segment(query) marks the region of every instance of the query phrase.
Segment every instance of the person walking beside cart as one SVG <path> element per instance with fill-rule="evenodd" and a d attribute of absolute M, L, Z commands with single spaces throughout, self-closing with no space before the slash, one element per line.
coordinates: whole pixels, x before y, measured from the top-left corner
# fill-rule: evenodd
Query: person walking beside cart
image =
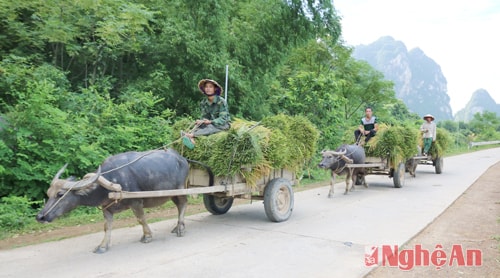
<path fill-rule="evenodd" d="M 423 142 L 423 156 L 427 156 L 431 147 L 432 143 L 436 141 L 436 126 L 434 122 L 434 118 L 431 114 L 427 114 L 422 118 L 426 121 L 421 125 L 420 130 L 422 132 Z"/>
<path fill-rule="evenodd" d="M 215 80 L 209 79 L 203 79 L 199 81 L 198 86 L 199 90 L 207 97 L 200 102 L 201 118 L 195 121 L 195 128 L 191 133 L 187 133 L 186 136 L 189 137 L 194 145 L 194 137 L 208 135 L 230 129 L 230 117 L 225 99 L 220 96 L 223 89 Z"/>
<path fill-rule="evenodd" d="M 354 133 L 356 142 L 357 145 L 367 143 L 372 137 L 376 135 L 376 133 L 378 130 L 378 125 L 377 118 L 373 115 L 372 108 L 370 107 L 366 107 L 365 110 L 365 117 L 362 118 L 360 124 L 358 128 Z M 362 136 L 366 136 L 365 137 L 364 143 L 360 140 Z"/>

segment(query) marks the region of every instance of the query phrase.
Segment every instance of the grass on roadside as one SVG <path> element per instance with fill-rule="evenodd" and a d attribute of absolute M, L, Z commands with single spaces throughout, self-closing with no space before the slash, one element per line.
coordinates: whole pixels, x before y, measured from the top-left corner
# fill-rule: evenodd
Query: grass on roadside
<path fill-rule="evenodd" d="M 104 223 L 102 212 L 99 208 L 93 207 L 79 207 L 74 210 L 50 223 L 41 224 L 37 222 L 34 215 L 26 220 L 26 223 L 22 227 L 15 229 L 10 229 L 8 230 L 1 226 L 0 240 L 1 240 L 19 235 L 28 234 L 34 234 L 58 229 L 66 227 L 76 226 L 97 223 Z M 160 211 L 175 208 L 175 204 L 169 200 L 168 202 L 158 207 L 146 209 L 145 210 L 146 215 L 151 212 Z M 115 220 L 135 218 L 131 210 L 127 210 L 114 215 Z M 201 197 L 195 198 L 188 195 L 188 204 L 192 205 L 201 204 L 203 201 Z M 165 219 L 148 219 L 149 223 L 160 221 Z"/>

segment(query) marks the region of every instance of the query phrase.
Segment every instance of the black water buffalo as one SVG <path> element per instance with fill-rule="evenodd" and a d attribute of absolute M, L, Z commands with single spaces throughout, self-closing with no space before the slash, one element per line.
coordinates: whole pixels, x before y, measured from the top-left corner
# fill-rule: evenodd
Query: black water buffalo
<path fill-rule="evenodd" d="M 330 169 L 332 177 L 330 190 L 328 195 L 329 199 L 333 197 L 335 180 L 336 175 L 346 174 L 346 185 L 345 194 L 347 194 L 349 190 L 349 181 L 352 177 L 353 185 L 350 190 L 354 190 L 355 179 L 359 176 L 366 187 L 368 185 L 364 181 L 364 168 L 351 168 L 351 172 L 346 165 L 347 163 L 358 164 L 364 164 L 366 158 L 364 149 L 362 146 L 354 145 L 348 145 L 344 144 L 334 151 L 328 150 L 322 151 L 322 160 L 318 166 L 325 169 Z"/>
<path fill-rule="evenodd" d="M 147 243 L 152 240 L 152 233 L 146 221 L 143 209 L 158 206 L 168 201 L 170 197 L 164 197 L 133 199 L 124 199 L 117 202 L 108 198 L 108 193 L 114 188 L 122 186 L 120 190 L 134 192 L 143 191 L 184 189 L 189 171 L 188 160 L 171 149 L 167 150 L 157 150 L 142 152 L 128 152 L 112 156 L 106 159 L 95 173 L 87 174 L 81 181 L 74 181 L 66 179 L 59 179 L 60 175 L 65 171 L 66 165 L 56 174 L 47 193 L 49 199 L 42 210 L 38 214 L 36 218 L 40 223 L 49 222 L 79 206 L 85 206 L 102 207 L 105 223 L 104 229 L 105 233 L 104 240 L 95 248 L 94 253 L 102 253 L 107 251 L 110 246 L 111 232 L 114 212 L 115 213 L 131 208 L 143 228 L 143 235 L 140 242 Z M 188 198 L 184 195 L 171 197 L 178 209 L 178 224 L 171 232 L 183 237 L 185 231 L 184 216 Z M 213 186 L 213 174 L 209 168 L 199 163 L 208 169 L 209 177 L 209 186 Z"/>

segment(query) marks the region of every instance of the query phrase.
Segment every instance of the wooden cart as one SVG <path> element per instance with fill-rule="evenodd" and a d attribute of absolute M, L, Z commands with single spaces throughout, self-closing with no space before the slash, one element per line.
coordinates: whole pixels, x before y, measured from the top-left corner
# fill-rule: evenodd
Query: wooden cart
<path fill-rule="evenodd" d="M 366 157 L 365 164 L 347 164 L 347 166 L 351 172 L 356 168 L 365 168 L 366 175 L 387 175 L 393 179 L 394 187 L 399 188 L 403 187 L 405 183 L 405 173 L 408 172 L 412 177 L 416 177 L 416 169 L 418 165 L 431 165 L 435 167 L 436 174 L 441 174 L 443 169 L 443 157 L 436 157 L 417 155 L 406 160 L 406 162 L 398 162 L 396 168 L 391 167 L 392 164 L 389 158 L 377 157 Z M 360 185 L 364 184 L 364 177 L 358 176 L 355 182 L 356 185 Z"/>
<path fill-rule="evenodd" d="M 365 168 L 365 176 L 360 176 L 356 177 L 355 184 L 360 185 L 365 184 L 364 179 L 366 175 L 387 175 L 393 179 L 394 187 L 399 188 L 403 187 L 405 182 L 405 174 L 406 170 L 405 163 L 401 162 L 395 163 L 397 165 L 396 168 L 391 167 L 392 163 L 388 157 L 366 157 L 364 164 L 347 164 L 347 166 L 351 172 L 356 168 Z"/>
<path fill-rule="evenodd" d="M 270 174 L 259 179 L 254 186 L 248 185 L 242 175 L 237 175 L 229 177 L 222 177 L 216 176 L 212 187 L 206 186 L 209 182 L 209 174 L 204 170 L 192 168 L 189 174 L 186 189 L 153 191 L 133 192 L 109 192 L 109 198 L 117 200 L 131 198 L 143 198 L 203 194 L 204 205 L 208 211 L 215 215 L 225 214 L 232 206 L 234 198 L 242 198 L 256 200 L 263 200 L 265 212 L 270 221 L 277 222 L 287 221 L 293 211 L 294 201 L 294 194 L 292 186 L 296 181 L 294 173 L 283 169 L 271 170 Z"/>
<path fill-rule="evenodd" d="M 438 156 L 437 157 L 418 155 L 416 156 L 411 158 L 407 160 L 406 164 L 406 168 L 407 172 L 409 172 L 412 177 L 416 177 L 416 169 L 419 164 L 422 165 L 431 165 L 435 167 L 435 173 L 437 174 L 441 174 L 443 170 L 443 162 L 444 164 L 443 158 Z"/>

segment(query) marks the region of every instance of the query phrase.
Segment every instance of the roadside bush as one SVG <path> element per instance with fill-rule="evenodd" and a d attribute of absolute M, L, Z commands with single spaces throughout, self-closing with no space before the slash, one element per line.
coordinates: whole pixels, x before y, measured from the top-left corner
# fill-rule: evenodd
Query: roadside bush
<path fill-rule="evenodd" d="M 2 231 L 11 231 L 19 229 L 32 222 L 37 212 L 32 206 L 40 205 L 41 201 L 30 201 L 26 196 L 22 197 L 16 196 L 7 196 L 1 198 L 0 207 L 0 227 Z"/>

